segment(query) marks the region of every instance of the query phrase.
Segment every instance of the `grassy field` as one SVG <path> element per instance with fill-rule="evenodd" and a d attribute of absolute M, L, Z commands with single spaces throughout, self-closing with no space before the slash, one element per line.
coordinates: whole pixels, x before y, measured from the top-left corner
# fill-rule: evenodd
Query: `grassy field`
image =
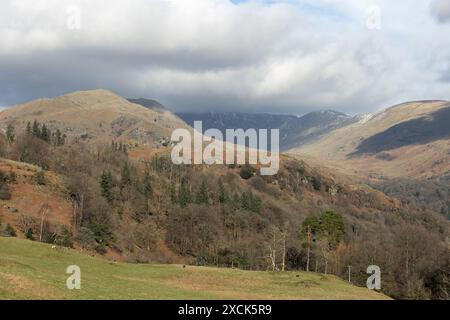
<path fill-rule="evenodd" d="M 82 255 L 75 251 L 61 248 L 52 249 L 49 245 L 11 238 L 0 238 L 0 299 L 386 299 L 387 297 L 364 288 L 355 287 L 336 277 L 310 273 L 298 272 L 273 273 L 197 267 L 173 265 L 139 265 L 109 262 L 104 260 Z M 66 281 L 69 276 L 65 272 L 68 265 L 78 265 L 81 269 L 81 290 L 67 290 Z"/>

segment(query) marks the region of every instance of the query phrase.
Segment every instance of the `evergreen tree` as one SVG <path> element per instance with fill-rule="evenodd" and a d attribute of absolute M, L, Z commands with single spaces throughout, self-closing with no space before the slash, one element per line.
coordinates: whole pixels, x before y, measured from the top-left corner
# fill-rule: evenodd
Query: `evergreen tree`
<path fill-rule="evenodd" d="M 8 142 L 8 143 L 12 144 L 15 140 L 15 129 L 14 125 L 10 123 L 7 127 L 6 134 Z"/>
<path fill-rule="evenodd" d="M 174 204 L 178 202 L 177 200 L 178 200 L 175 188 L 174 182 L 172 180 L 170 183 L 170 195 L 171 203 Z"/>
<path fill-rule="evenodd" d="M 130 167 L 127 161 L 125 163 L 122 169 L 121 176 L 121 184 L 122 188 L 128 185 L 130 185 L 132 184 L 131 171 Z"/>
<path fill-rule="evenodd" d="M 40 137 L 43 141 L 48 142 L 50 142 L 50 132 L 45 124 L 43 124 Z"/>
<path fill-rule="evenodd" d="M 101 177 L 100 185 L 102 190 L 102 195 L 108 202 L 112 202 L 114 199 L 113 192 L 114 184 L 112 175 L 111 171 L 107 170 L 108 171 L 104 171 Z"/>
<path fill-rule="evenodd" d="M 245 210 L 250 211 L 257 213 L 260 211 L 261 207 L 261 199 L 253 194 L 251 191 L 247 191 L 249 192 L 243 192 L 240 199 L 241 207 L 241 208 Z"/>
<path fill-rule="evenodd" d="M 37 138 L 41 138 L 41 132 L 39 124 L 36 120 L 34 120 L 33 125 L 32 131 L 32 135 Z"/>
<path fill-rule="evenodd" d="M 222 180 L 219 180 L 219 185 L 218 198 L 219 202 L 223 204 L 224 203 L 228 200 L 228 195 L 226 190 L 223 184 Z"/>
<path fill-rule="evenodd" d="M 148 173 L 147 172 L 144 182 L 144 194 L 147 199 L 151 198 L 153 195 L 153 184 L 151 175 Z"/>
<path fill-rule="evenodd" d="M 179 192 L 178 200 L 181 207 L 186 207 L 187 205 L 188 204 L 192 202 L 191 195 L 189 187 L 188 180 L 186 177 L 183 177 L 180 185 Z"/>
<path fill-rule="evenodd" d="M 31 228 L 29 228 L 26 232 L 25 237 L 26 235 L 26 239 L 30 240 L 34 240 L 34 236 L 33 232 Z"/>
<path fill-rule="evenodd" d="M 208 189 L 207 185 L 205 181 L 202 181 L 202 182 L 198 191 L 197 190 L 196 199 L 196 203 L 199 204 L 209 204 L 209 200 Z"/>
<path fill-rule="evenodd" d="M 26 131 L 27 135 L 31 135 L 32 133 L 31 123 L 29 121 L 27 124 Z"/>
<path fill-rule="evenodd" d="M 335 248 L 342 240 L 345 234 L 345 223 L 343 217 L 339 214 L 332 211 L 327 211 L 320 216 L 320 229 L 321 235 L 327 239 L 329 243 L 330 247 Z"/>
<path fill-rule="evenodd" d="M 54 145 L 57 146 L 63 146 L 65 142 L 65 134 L 64 136 L 58 128 L 54 134 Z"/>

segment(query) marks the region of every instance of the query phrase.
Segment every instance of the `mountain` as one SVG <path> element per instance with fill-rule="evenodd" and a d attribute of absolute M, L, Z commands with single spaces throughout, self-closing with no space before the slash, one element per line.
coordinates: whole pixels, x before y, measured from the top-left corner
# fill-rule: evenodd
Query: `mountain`
<path fill-rule="evenodd" d="M 261 113 L 262 114 L 252 113 L 218 112 L 196 113 L 178 113 L 177 115 L 193 127 L 194 121 L 202 121 L 204 130 L 214 128 L 218 129 L 224 133 L 226 129 L 275 129 L 280 129 L 280 150 L 285 151 L 302 145 L 306 143 L 314 141 L 324 135 L 336 129 L 360 120 L 332 110 L 321 111 L 309 113 L 303 116 Z"/>
<path fill-rule="evenodd" d="M 157 101 L 156 100 L 141 98 L 137 98 L 139 99 L 127 99 L 129 102 L 143 106 L 151 110 L 159 112 L 168 112 L 169 110 L 163 105 Z"/>
<path fill-rule="evenodd" d="M 51 99 L 40 99 L 10 108 L 0 113 L 0 127 L 6 128 L 8 124 L 13 124 L 19 131 L 25 129 L 28 122 L 32 124 L 35 120 L 46 125 L 53 132 L 58 129 L 69 138 L 77 138 L 94 142 L 100 142 L 104 143 L 112 140 L 116 140 L 126 143 L 133 144 L 156 145 L 162 141 L 167 140 L 174 128 L 188 128 L 187 124 L 170 112 L 161 108 L 156 109 L 157 104 L 151 104 L 146 100 L 146 107 L 139 104 L 133 103 L 107 90 L 93 90 L 72 93 Z"/>
<path fill-rule="evenodd" d="M 26 238 L 59 246 L 71 247 L 85 253 L 117 261 L 180 264 L 201 266 L 215 266 L 255 270 L 307 270 L 348 277 L 347 266 L 352 265 L 352 282 L 365 287 L 367 267 L 375 263 L 383 268 L 383 292 L 395 298 L 412 297 L 408 284 L 425 297 L 441 297 L 449 281 L 437 281 L 449 265 L 447 244 L 450 232 L 450 222 L 432 208 L 397 199 L 392 189 L 392 197 L 336 170 L 316 166 L 317 161 L 310 161 L 301 156 L 281 155 L 279 172 L 272 176 L 261 176 L 256 165 L 175 165 L 171 159 L 170 148 L 159 148 L 158 140 L 169 136 L 172 128 L 189 125 L 167 111 L 155 111 L 122 98 L 108 91 L 95 90 L 75 93 L 52 99 L 43 99 L 17 106 L 0 113 L 0 126 L 5 130 L 10 123 L 15 127 L 15 139 L 8 139 L 0 132 L 0 236 Z M 62 145 L 33 132 L 26 134 L 27 123 L 35 120 L 68 135 Z M 311 125 L 328 118 L 331 124 L 354 120 L 344 115 L 329 111 L 305 116 L 302 122 Z M 263 115 L 259 124 L 266 126 L 283 121 Z M 132 141 L 126 152 L 110 140 Z M 298 134 L 303 138 L 318 132 L 317 126 Z M 415 257 L 409 272 L 405 274 L 403 262 Z M 313 242 L 306 241 L 311 227 L 314 234 Z M 149 143 L 143 149 L 135 144 Z M 298 286 L 310 286 L 300 280 Z"/>
<path fill-rule="evenodd" d="M 375 114 L 361 117 L 359 121 L 332 131 L 317 140 L 295 149 L 291 152 L 307 155 L 319 160 L 330 167 L 340 168 L 349 173 L 380 178 L 404 177 L 413 178 L 432 178 L 450 174 L 450 114 L 450 103 L 446 101 L 418 101 L 397 105 Z"/>

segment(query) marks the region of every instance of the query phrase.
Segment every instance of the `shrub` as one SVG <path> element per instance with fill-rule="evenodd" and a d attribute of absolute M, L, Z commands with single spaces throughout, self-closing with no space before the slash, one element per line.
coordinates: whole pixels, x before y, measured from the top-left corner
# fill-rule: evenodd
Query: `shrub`
<path fill-rule="evenodd" d="M 26 232 L 25 234 L 26 238 L 26 239 L 30 240 L 34 240 L 34 236 L 33 231 L 30 227 Z"/>
<path fill-rule="evenodd" d="M 1 185 L 0 188 L 0 200 L 10 200 L 11 198 L 11 194 L 8 186 L 6 185 Z"/>
<path fill-rule="evenodd" d="M 17 236 L 16 231 L 10 224 L 7 224 L 6 229 L 5 227 L 5 231 L 7 235 L 7 236 L 11 237 L 15 237 Z"/>
<path fill-rule="evenodd" d="M 10 183 L 15 183 L 17 181 L 17 177 L 15 172 L 11 170 L 10 171 L 7 178 L 7 182 Z"/>
<path fill-rule="evenodd" d="M 320 191 L 322 187 L 322 183 L 320 179 L 321 178 L 316 177 L 312 177 L 311 180 L 312 185 L 313 187 L 316 191 Z"/>
<path fill-rule="evenodd" d="M 256 171 L 253 167 L 249 165 L 246 165 L 242 167 L 240 171 L 240 175 L 242 179 L 247 180 L 254 176 L 254 175 Z"/>
<path fill-rule="evenodd" d="M 46 180 L 44 171 L 41 170 L 36 173 L 34 177 L 35 181 L 38 185 L 46 185 Z"/>

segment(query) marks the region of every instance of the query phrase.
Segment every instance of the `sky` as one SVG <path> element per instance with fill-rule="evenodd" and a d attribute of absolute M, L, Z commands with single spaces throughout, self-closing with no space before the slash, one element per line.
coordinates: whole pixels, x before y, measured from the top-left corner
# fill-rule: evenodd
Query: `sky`
<path fill-rule="evenodd" d="M 132 0 L 1 0 L 0 5 L 0 106 L 8 106 L 42 97 L 52 97 L 75 91 L 102 88 L 111 90 L 125 97 L 156 99 L 175 111 L 235 111 L 303 114 L 315 110 L 333 109 L 350 114 L 373 112 L 405 101 L 437 99 L 450 100 L 450 0 L 283 0 Z"/>

